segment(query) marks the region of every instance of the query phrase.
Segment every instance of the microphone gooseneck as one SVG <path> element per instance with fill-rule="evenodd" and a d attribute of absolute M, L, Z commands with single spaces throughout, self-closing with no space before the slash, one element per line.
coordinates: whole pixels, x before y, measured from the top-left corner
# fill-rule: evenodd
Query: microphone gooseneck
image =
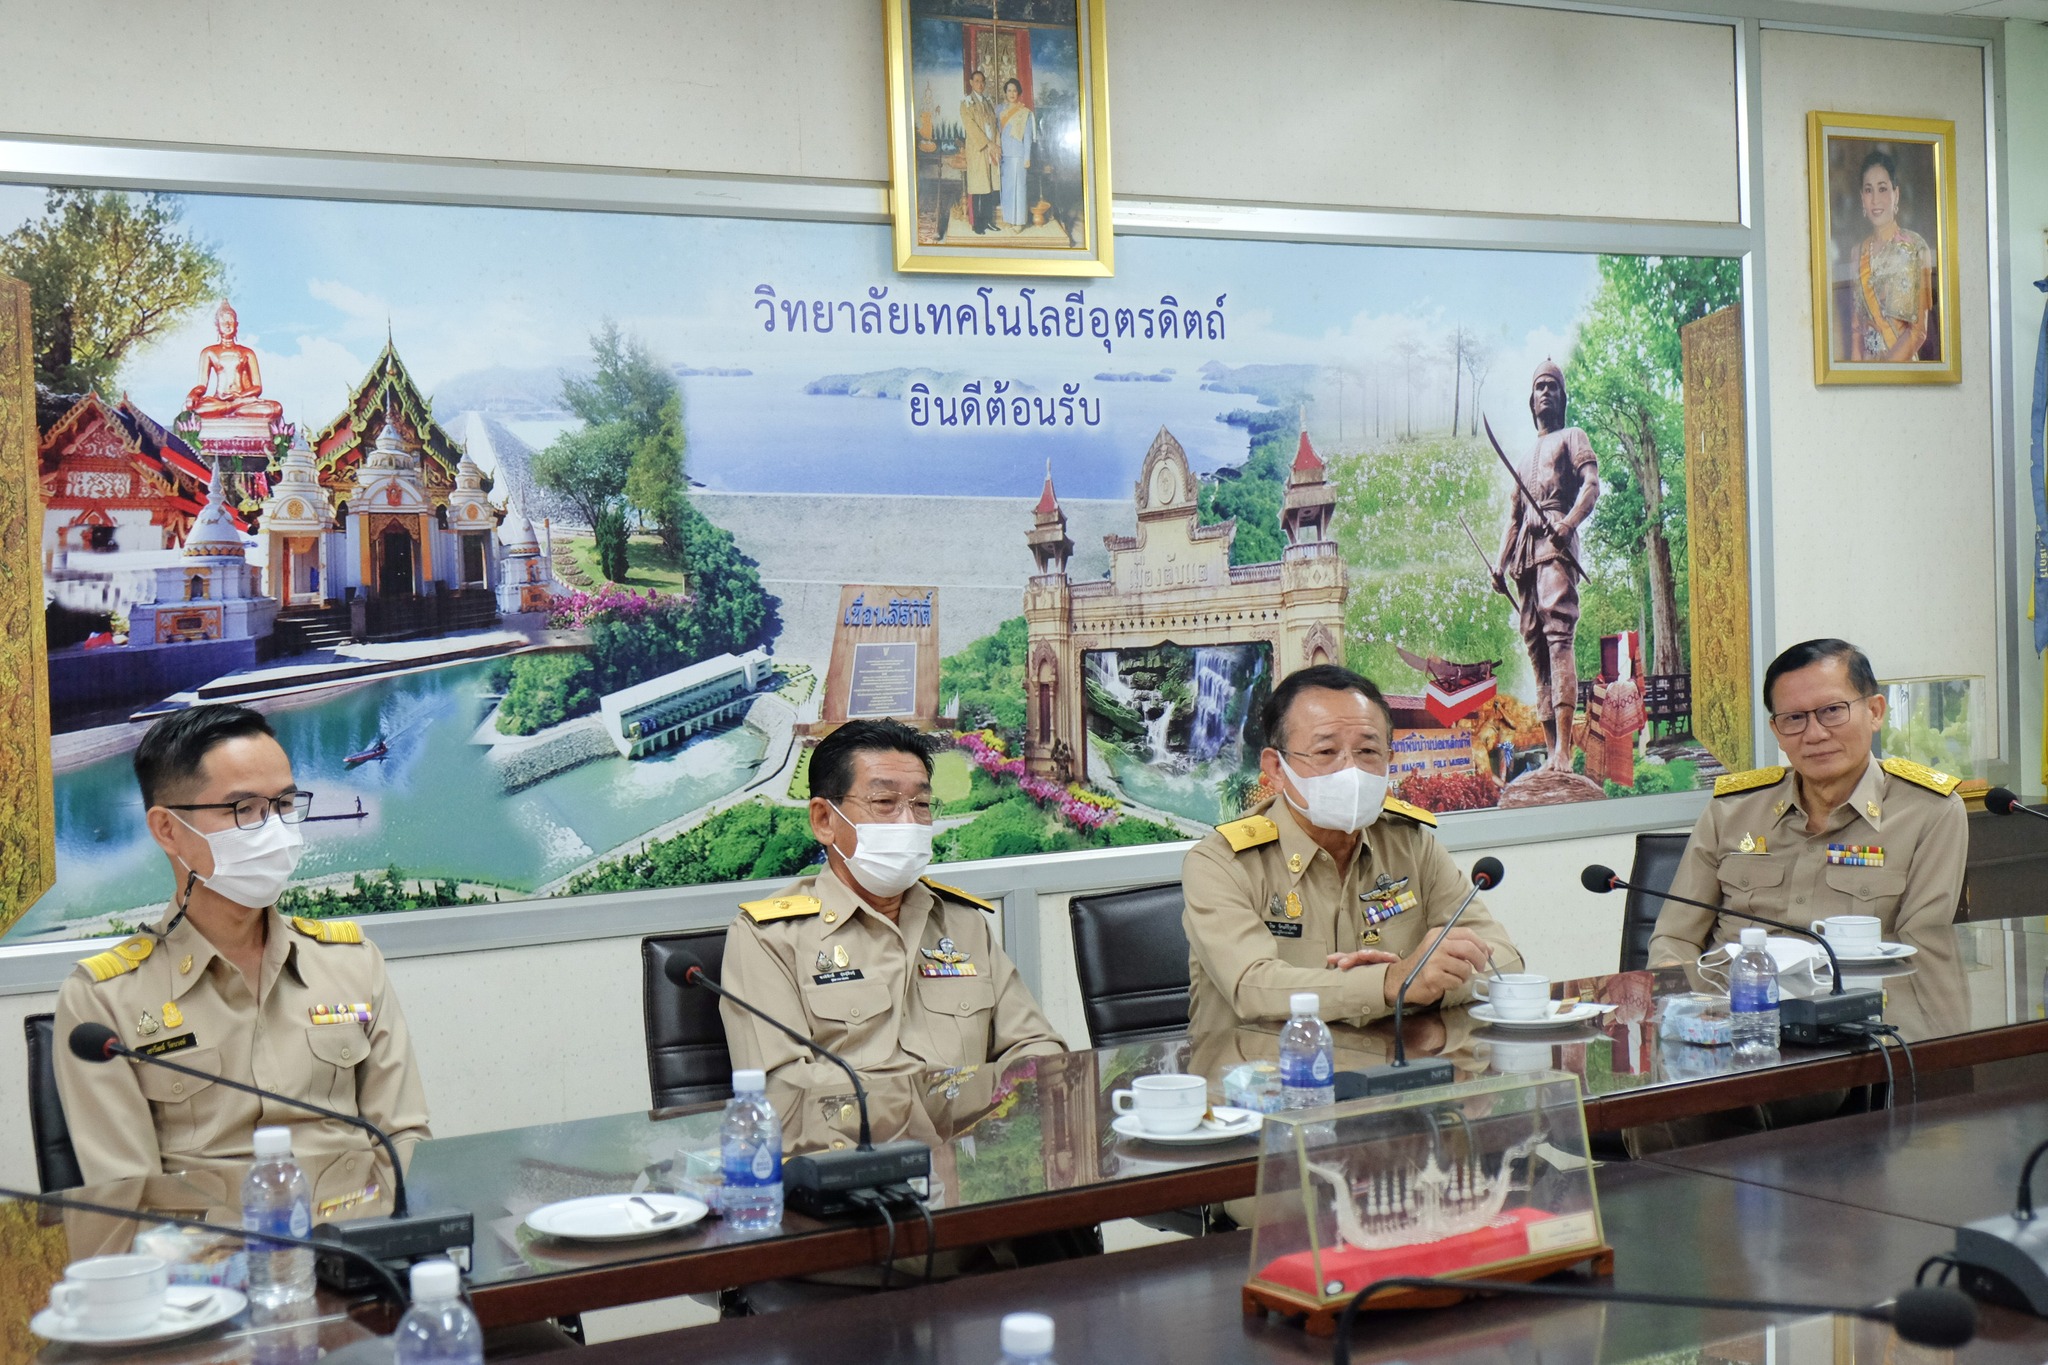
<path fill-rule="evenodd" d="M 1407 974 L 1395 994 L 1393 1022 L 1394 1042 L 1392 1066 L 1407 1066 L 1403 1023 L 1406 994 L 1419 973 L 1481 890 L 1496 887 L 1504 875 L 1503 866 L 1497 858 L 1487 856 L 1476 861 L 1471 871 L 1472 889 Z"/>
<path fill-rule="evenodd" d="M 1602 865 L 1589 865 L 1581 873 L 1581 885 L 1599 895 L 1618 889 L 1635 891 L 1667 901 L 1674 901 L 1708 911 L 1716 915 L 1726 915 L 1758 924 L 1774 930 L 1810 939 L 1819 944 L 1831 964 L 1832 995 L 1844 994 L 1844 984 L 1836 951 L 1824 935 L 1809 928 L 1780 921 L 1629 882 Z"/>

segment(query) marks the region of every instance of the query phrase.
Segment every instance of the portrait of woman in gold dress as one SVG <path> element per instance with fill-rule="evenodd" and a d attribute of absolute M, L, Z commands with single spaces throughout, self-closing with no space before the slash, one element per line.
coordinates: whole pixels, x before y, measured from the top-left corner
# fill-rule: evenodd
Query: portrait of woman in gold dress
<path fill-rule="evenodd" d="M 1928 335 L 1935 264 L 1926 240 L 1898 220 L 1901 199 L 1896 159 L 1887 151 L 1874 148 L 1863 157 L 1859 176 L 1861 209 L 1870 231 L 1857 248 L 1850 299 L 1849 356 L 1850 360 L 1903 362 L 1918 359 Z"/>

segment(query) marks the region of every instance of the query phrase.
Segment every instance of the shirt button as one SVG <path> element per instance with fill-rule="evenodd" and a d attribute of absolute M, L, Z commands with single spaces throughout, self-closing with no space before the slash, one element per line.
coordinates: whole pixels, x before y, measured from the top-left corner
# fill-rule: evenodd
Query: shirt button
<path fill-rule="evenodd" d="M 350 1060 L 352 1056 L 352 1050 L 345 1046 L 341 1051 L 340 1056 L 345 1061 Z"/>
<path fill-rule="evenodd" d="M 851 1021 L 858 1022 L 862 1016 L 862 1010 L 858 1007 L 853 1007 L 848 1014 Z"/>
<path fill-rule="evenodd" d="M 185 1090 L 185 1085 L 183 1081 L 173 1082 L 172 1090 L 174 1094 L 183 1094 Z"/>
<path fill-rule="evenodd" d="M 1750 884 L 1750 879 L 1746 873 L 1738 878 L 1738 885 L 1743 888 L 1748 888 Z"/>
<path fill-rule="evenodd" d="M 1802 896 L 1795 897 L 1795 903 L 1802 904 L 1806 903 L 1806 897 Z"/>
<path fill-rule="evenodd" d="M 964 1015 L 969 1014 L 973 1012 L 972 1002 L 963 1000 L 959 1003 L 958 1008 L 959 1012 Z"/>

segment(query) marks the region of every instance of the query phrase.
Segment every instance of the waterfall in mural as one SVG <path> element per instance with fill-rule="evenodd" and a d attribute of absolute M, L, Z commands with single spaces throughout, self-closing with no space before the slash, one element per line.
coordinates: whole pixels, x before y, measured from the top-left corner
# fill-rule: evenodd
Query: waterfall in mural
<path fill-rule="evenodd" d="M 1084 657 L 1090 780 L 1108 782 L 1133 804 L 1212 823 L 1233 811 L 1255 772 L 1261 734 L 1252 734 L 1269 688 L 1270 672 L 1265 645 L 1245 644 L 1191 648 L 1165 643 L 1144 648 L 1085 652 Z"/>

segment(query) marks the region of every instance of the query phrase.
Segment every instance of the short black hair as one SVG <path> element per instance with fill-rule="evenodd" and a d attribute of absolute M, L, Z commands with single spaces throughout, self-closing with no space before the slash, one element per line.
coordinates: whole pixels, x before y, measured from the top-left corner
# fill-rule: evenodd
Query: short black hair
<path fill-rule="evenodd" d="M 1770 711 L 1775 684 L 1785 674 L 1822 662 L 1839 659 L 1846 664 L 1850 683 L 1860 696 L 1872 696 L 1878 691 L 1878 683 L 1868 658 L 1859 648 L 1844 640 L 1833 638 L 1820 638 L 1795 644 L 1778 655 L 1767 668 L 1763 683 L 1763 698 L 1766 711 Z"/>
<path fill-rule="evenodd" d="M 157 720 L 141 739 L 132 761 L 146 807 L 152 807 L 198 777 L 206 755 L 215 747 L 234 738 L 259 734 L 276 738 L 265 716 L 247 707 L 229 704 L 207 704 L 173 712 Z"/>
<path fill-rule="evenodd" d="M 1321 664 L 1298 670 L 1289 674 L 1274 687 L 1265 705 L 1262 718 L 1268 745 L 1276 749 L 1285 749 L 1284 719 L 1296 695 L 1304 690 L 1315 689 L 1360 693 L 1377 706 L 1386 722 L 1390 739 L 1393 726 L 1391 710 L 1378 686 L 1362 675 L 1337 665 Z"/>
<path fill-rule="evenodd" d="M 1858 173 L 1859 188 L 1862 180 L 1873 166 L 1882 166 L 1887 172 L 1888 177 L 1895 189 L 1898 185 L 1898 175 L 1895 160 L 1892 155 L 1881 148 L 1877 148 L 1866 154 L 1861 163 Z"/>
<path fill-rule="evenodd" d="M 896 720 L 853 720 L 839 726 L 813 749 L 808 772 L 810 794 L 837 803 L 848 796 L 854 778 L 856 754 L 863 752 L 902 752 L 918 757 L 929 779 L 933 766 L 927 742 L 916 730 Z"/>

